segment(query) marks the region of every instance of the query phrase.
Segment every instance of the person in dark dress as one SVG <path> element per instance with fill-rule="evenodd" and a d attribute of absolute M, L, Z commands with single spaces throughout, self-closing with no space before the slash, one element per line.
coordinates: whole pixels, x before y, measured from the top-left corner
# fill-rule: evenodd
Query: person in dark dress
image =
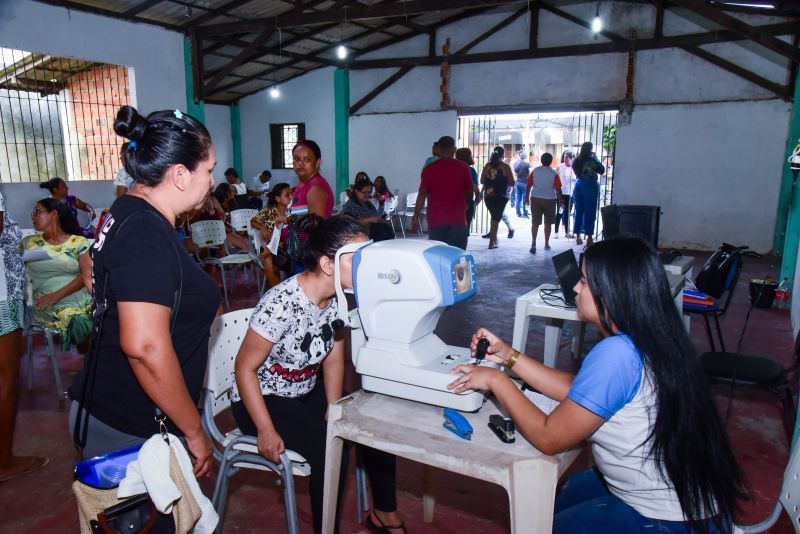
<path fill-rule="evenodd" d="M 197 407 L 206 369 L 209 329 L 221 302 L 217 283 L 196 264 L 175 237 L 174 227 L 177 215 L 200 207 L 213 183 L 215 153 L 209 133 L 200 121 L 178 111 L 157 111 L 144 118 L 132 107 L 122 106 L 113 125 L 117 134 L 130 140 L 124 144 L 124 165 L 137 186 L 115 201 L 92 249 L 93 293 L 95 312 L 100 304 L 106 304 L 101 335 L 96 341 L 96 358 L 91 354 L 69 392 L 71 400 L 70 429 L 80 443 L 84 416 L 89 418 L 83 453 L 85 458 L 142 443 L 159 430 L 154 418 L 157 407 L 164 414 L 169 432 L 184 438 L 197 478 L 208 473 L 212 463 L 212 445 L 204 432 Z"/>

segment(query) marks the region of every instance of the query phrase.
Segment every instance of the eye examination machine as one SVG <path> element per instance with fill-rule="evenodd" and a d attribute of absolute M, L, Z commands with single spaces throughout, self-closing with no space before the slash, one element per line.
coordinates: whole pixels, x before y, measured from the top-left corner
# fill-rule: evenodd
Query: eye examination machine
<path fill-rule="evenodd" d="M 335 279 L 339 303 L 345 303 L 344 292 L 340 285 L 339 262 L 340 255 L 354 252 L 352 267 L 356 309 L 348 311 L 346 306 L 339 305 L 339 317 L 352 328 L 352 353 L 356 371 L 362 375 L 362 387 L 366 390 L 463 411 L 477 411 L 483 403 L 484 394 L 477 391 L 451 393 L 446 387 L 456 377 L 448 372 L 457 365 L 474 362 L 468 347 L 448 346 L 433 332 L 444 310 L 474 295 L 477 289 L 474 258 L 463 250 L 435 241 L 407 240 L 390 240 L 376 243 L 356 243 L 345 246 L 337 252 Z"/>

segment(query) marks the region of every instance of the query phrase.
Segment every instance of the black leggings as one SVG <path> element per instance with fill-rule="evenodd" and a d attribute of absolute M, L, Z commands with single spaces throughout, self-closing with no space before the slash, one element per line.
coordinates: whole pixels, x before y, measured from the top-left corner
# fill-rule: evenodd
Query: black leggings
<path fill-rule="evenodd" d="M 293 450 L 303 456 L 311 466 L 310 483 L 310 494 L 314 532 L 319 533 L 322 529 L 322 514 L 327 427 L 325 416 L 327 405 L 323 381 L 318 380 L 313 390 L 305 396 L 294 398 L 271 396 L 263 396 L 272 421 L 286 448 Z M 386 512 L 396 511 L 396 456 L 378 450 L 362 446 L 360 450 L 365 470 L 369 478 L 375 509 Z M 233 402 L 232 407 L 233 415 L 241 431 L 246 434 L 256 436 L 257 430 L 242 402 Z M 340 478 L 339 500 L 341 500 L 343 485 L 347 468 L 346 448 L 342 460 L 342 474 Z"/>
<path fill-rule="evenodd" d="M 491 221 L 496 222 L 500 221 L 504 213 L 504 211 L 509 199 L 506 197 L 497 196 L 485 198 L 484 201 L 486 206 L 489 211 L 491 217 Z"/>
<path fill-rule="evenodd" d="M 563 220 L 564 229 L 565 233 L 569 234 L 569 224 L 570 218 L 569 214 L 571 206 L 570 201 L 570 195 L 562 194 L 563 202 L 563 213 L 557 213 L 555 223 L 555 232 L 558 233 L 559 229 L 560 222 Z"/>

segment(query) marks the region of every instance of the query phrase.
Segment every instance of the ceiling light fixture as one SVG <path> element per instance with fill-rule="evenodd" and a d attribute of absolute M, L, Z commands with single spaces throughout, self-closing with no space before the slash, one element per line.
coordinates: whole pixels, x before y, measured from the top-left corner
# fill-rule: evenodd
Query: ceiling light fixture
<path fill-rule="evenodd" d="M 599 14 L 599 0 L 596 8 L 596 12 L 591 24 L 591 28 L 594 33 L 598 33 L 602 31 L 603 25 L 602 20 Z"/>
<path fill-rule="evenodd" d="M 270 96 L 274 99 L 276 99 L 280 97 L 280 91 L 278 86 L 274 84 L 270 90 Z"/>
<path fill-rule="evenodd" d="M 348 54 L 348 49 L 342 44 L 340 44 L 337 48 L 337 57 L 341 60 L 343 60 L 347 58 Z"/>

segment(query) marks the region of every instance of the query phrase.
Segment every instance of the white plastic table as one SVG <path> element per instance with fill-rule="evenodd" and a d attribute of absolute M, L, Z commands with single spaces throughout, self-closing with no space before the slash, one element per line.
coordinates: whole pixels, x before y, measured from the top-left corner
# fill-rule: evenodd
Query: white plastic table
<path fill-rule="evenodd" d="M 531 317 L 541 317 L 545 319 L 545 338 L 543 360 L 544 365 L 554 368 L 565 320 L 575 322 L 576 334 L 572 341 L 572 353 L 575 358 L 580 359 L 582 354 L 585 329 L 585 323 L 578 316 L 576 307 L 568 308 L 547 302 L 541 297 L 542 289 L 555 292 L 548 300 L 556 301 L 561 294 L 559 287 L 552 284 L 542 284 L 533 290 L 516 298 L 514 327 L 512 337 L 512 347 L 526 355 L 527 340 Z M 667 276 L 673 298 L 678 312 L 682 314 L 683 287 L 685 279 L 683 275 L 677 275 L 667 270 Z"/>
<path fill-rule="evenodd" d="M 333 532 L 341 463 L 331 460 L 341 458 L 343 440 L 355 442 L 421 463 L 501 485 L 506 489 L 509 498 L 512 533 L 551 533 L 557 481 L 580 453 L 580 449 L 573 449 L 554 456 L 547 455 L 537 450 L 518 433 L 514 444 L 502 443 L 487 426 L 490 414 L 501 413 L 491 399 L 475 414 L 463 413 L 474 429 L 471 441 L 464 440 L 443 428 L 443 408 L 363 391 L 353 393 L 328 407 L 327 454 L 323 511 L 323 533 Z"/>
<path fill-rule="evenodd" d="M 693 267 L 695 258 L 691 256 L 679 256 L 670 263 L 663 266 L 668 272 L 676 275 L 680 275 L 693 280 Z M 690 332 L 690 316 L 687 314 L 683 314 L 682 316 L 687 332 Z M 682 313 L 682 292 L 681 295 L 681 306 L 679 309 Z"/>

